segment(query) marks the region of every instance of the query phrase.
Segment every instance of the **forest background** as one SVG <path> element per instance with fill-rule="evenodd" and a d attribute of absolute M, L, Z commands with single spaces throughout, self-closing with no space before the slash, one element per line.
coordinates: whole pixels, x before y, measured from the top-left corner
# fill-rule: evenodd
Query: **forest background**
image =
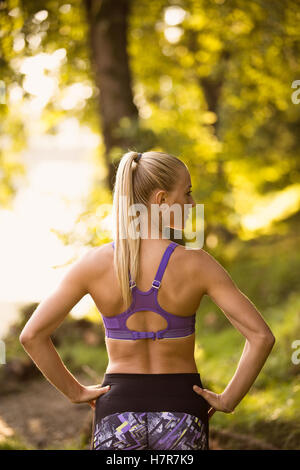
<path fill-rule="evenodd" d="M 300 294 L 299 290 L 300 256 L 299 244 L 300 222 L 300 84 L 299 1 L 177 0 L 80 0 L 60 1 L 6 0 L 0 2 L 0 233 L 4 236 L 8 218 L 16 209 L 16 201 L 24 201 L 24 187 L 30 188 L 29 170 L 45 160 L 55 162 L 55 171 L 46 174 L 47 190 L 54 201 L 57 183 L 72 190 L 64 198 L 75 201 L 73 190 L 82 183 L 84 172 L 72 173 L 70 165 L 87 154 L 90 171 L 88 191 L 84 185 L 76 214 L 71 220 L 69 206 L 43 205 L 37 211 L 38 193 L 29 203 L 30 218 L 22 220 L 23 228 L 9 232 L 1 241 L 1 323 L 9 325 L 2 337 L 3 363 L 0 367 L 0 449 L 89 448 L 91 411 L 86 405 L 71 405 L 45 380 L 19 344 L 18 333 L 43 297 L 35 292 L 19 303 L 11 296 L 17 311 L 13 322 L 5 295 L 16 290 L 36 270 L 37 242 L 31 248 L 27 243 L 33 232 L 42 245 L 41 253 L 47 252 L 47 243 L 38 236 L 43 215 L 51 221 L 54 213 L 61 209 L 61 220 L 68 221 L 67 227 L 61 223 L 48 229 L 61 245 L 69 248 L 64 264 L 50 267 L 54 272 L 71 264 L 83 250 L 109 242 L 112 238 L 109 214 L 101 209 L 112 202 L 113 182 L 119 159 L 128 149 L 143 152 L 149 150 L 165 151 L 180 157 L 190 169 L 195 202 L 205 205 L 205 238 L 203 247 L 225 267 L 237 285 L 257 307 L 275 335 L 276 343 L 260 375 L 233 415 L 216 413 L 210 421 L 211 448 L 254 449 L 297 449 L 300 441 L 300 357 Z M 244 339 L 212 301 L 205 296 L 197 314 L 195 356 L 205 387 L 220 393 L 232 377 L 243 349 Z M 103 325 L 97 308 L 92 303 L 81 317 L 70 315 L 53 336 L 58 352 L 71 372 L 87 383 L 100 382 L 107 364 Z M 32 142 L 41 137 L 48 139 L 42 150 L 36 150 Z M 77 135 L 84 128 L 87 145 Z M 54 147 L 49 144 L 56 135 L 60 136 Z M 70 151 L 72 141 L 78 153 Z M 46 281 L 43 292 L 50 290 Z"/>

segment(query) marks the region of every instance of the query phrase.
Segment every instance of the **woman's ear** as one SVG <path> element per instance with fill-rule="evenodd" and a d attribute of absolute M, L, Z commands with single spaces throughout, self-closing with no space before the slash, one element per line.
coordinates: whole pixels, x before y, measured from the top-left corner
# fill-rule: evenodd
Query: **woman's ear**
<path fill-rule="evenodd" d="M 166 198 L 165 191 L 161 190 L 159 191 L 158 191 L 155 198 L 156 202 L 159 206 L 164 203 L 166 202 Z"/>

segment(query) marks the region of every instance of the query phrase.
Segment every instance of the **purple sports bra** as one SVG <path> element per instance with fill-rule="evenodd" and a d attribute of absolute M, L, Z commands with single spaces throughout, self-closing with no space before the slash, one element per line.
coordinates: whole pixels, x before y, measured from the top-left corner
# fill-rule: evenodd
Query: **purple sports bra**
<path fill-rule="evenodd" d="M 155 339 L 168 338 L 175 338 L 184 337 L 193 334 L 195 330 L 195 321 L 196 313 L 190 316 L 180 316 L 169 313 L 160 306 L 157 299 L 158 290 L 169 259 L 174 250 L 179 245 L 175 242 L 171 241 L 164 253 L 157 271 L 155 278 L 152 283 L 152 287 L 147 291 L 143 291 L 139 290 L 129 274 L 133 300 L 129 308 L 125 311 L 113 317 L 102 316 L 103 321 L 105 328 L 105 335 L 110 338 L 126 340 L 133 340 L 149 338 Z M 166 319 L 168 324 L 166 328 L 157 332 L 149 331 L 143 332 L 131 330 L 126 326 L 126 321 L 133 313 L 146 310 L 156 312 Z M 114 248 L 114 242 L 112 244 Z"/>

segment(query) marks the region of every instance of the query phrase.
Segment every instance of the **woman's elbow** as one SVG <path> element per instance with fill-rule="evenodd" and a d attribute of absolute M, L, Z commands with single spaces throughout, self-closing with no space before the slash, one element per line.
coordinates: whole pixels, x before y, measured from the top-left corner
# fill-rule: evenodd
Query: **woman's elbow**
<path fill-rule="evenodd" d="M 271 331 L 266 333 L 265 333 L 262 335 L 260 337 L 262 341 L 262 343 L 266 346 L 270 347 L 272 349 L 274 344 L 275 344 L 276 339 L 272 332 Z"/>
<path fill-rule="evenodd" d="M 33 342 L 34 341 L 35 341 L 40 338 L 38 336 L 34 331 L 30 330 L 23 329 L 20 334 L 19 337 L 19 341 L 23 346 Z"/>
<path fill-rule="evenodd" d="M 274 337 L 273 333 L 270 333 L 269 337 L 268 335 L 268 340 L 267 340 L 270 344 L 273 348 L 274 343 L 275 345 L 276 340 L 275 335 Z"/>
<path fill-rule="evenodd" d="M 276 340 L 276 339 L 272 332 L 268 331 L 266 332 L 257 333 L 248 338 L 249 342 L 254 344 L 258 344 L 262 346 L 263 347 L 268 347 L 272 348 Z"/>
<path fill-rule="evenodd" d="M 20 335 L 19 336 L 19 342 L 23 345 L 28 344 L 29 341 L 32 341 L 33 337 L 33 336 L 29 334 L 22 331 Z"/>
<path fill-rule="evenodd" d="M 273 346 L 276 340 L 274 335 L 270 328 L 268 327 L 267 326 L 267 331 L 265 333 L 265 339 L 266 343 L 267 343 Z"/>

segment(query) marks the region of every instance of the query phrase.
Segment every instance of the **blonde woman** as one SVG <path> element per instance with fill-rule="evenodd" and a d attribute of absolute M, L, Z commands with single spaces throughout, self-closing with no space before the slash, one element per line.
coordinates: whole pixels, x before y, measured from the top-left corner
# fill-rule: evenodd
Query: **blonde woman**
<path fill-rule="evenodd" d="M 164 211 L 155 214 L 152 207 L 168 209 L 175 206 L 182 209 L 181 228 L 185 225 L 185 205 L 196 206 L 191 194 L 191 178 L 187 167 L 179 158 L 166 153 L 149 151 L 142 154 L 131 151 L 123 155 L 117 170 L 113 204 L 114 226 L 114 241 L 90 250 L 73 265 L 55 291 L 40 304 L 25 326 L 20 336 L 22 345 L 47 379 L 73 403 L 87 403 L 94 409 L 93 435 L 91 448 L 97 450 L 140 450 L 144 449 L 209 450 L 209 420 L 216 411 L 231 413 L 250 389 L 272 349 L 275 339 L 270 329 L 250 300 L 240 291 L 224 268 L 202 248 L 189 250 L 183 245 L 164 237 Z M 102 383 L 94 386 L 84 386 L 65 368 L 49 337 L 77 302 L 89 292 L 103 318 L 109 362 Z M 245 346 L 234 376 L 221 395 L 204 388 L 194 357 L 196 313 L 204 295 L 208 295 L 220 308 L 232 324 L 246 339 Z M 136 203 L 141 210 L 140 227 L 134 225 L 131 209 Z M 176 228 L 174 213 L 169 210 L 169 227 Z M 158 236 L 151 236 L 153 227 Z"/>

